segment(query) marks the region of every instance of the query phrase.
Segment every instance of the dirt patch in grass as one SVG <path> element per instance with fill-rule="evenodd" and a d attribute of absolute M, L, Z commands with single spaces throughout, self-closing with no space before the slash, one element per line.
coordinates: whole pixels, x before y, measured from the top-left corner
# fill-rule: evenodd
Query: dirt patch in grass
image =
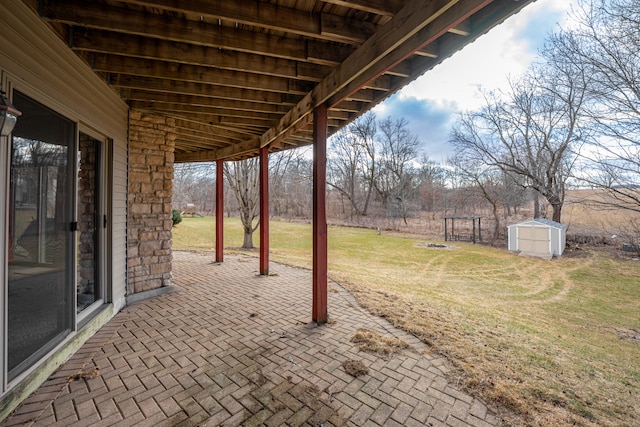
<path fill-rule="evenodd" d="M 631 341 L 639 344 L 640 346 L 640 330 L 636 329 L 620 328 L 615 328 L 616 333 L 623 339 L 627 340 L 631 340 Z"/>
<path fill-rule="evenodd" d="M 402 340 L 397 338 L 392 338 L 386 337 L 374 331 L 366 329 L 358 329 L 351 338 L 350 341 L 358 345 L 359 350 L 375 354 L 379 356 L 387 359 L 402 352 L 402 351 L 410 348 L 409 344 Z"/>

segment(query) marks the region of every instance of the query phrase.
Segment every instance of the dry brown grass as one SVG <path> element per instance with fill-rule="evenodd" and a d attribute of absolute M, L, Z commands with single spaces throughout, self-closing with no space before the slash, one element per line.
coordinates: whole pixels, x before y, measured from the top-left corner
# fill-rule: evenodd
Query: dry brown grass
<path fill-rule="evenodd" d="M 572 190 L 567 192 L 563 213 L 563 222 L 568 225 L 568 233 L 586 233 L 597 234 L 607 238 L 616 235 L 623 238 L 640 232 L 640 213 L 621 209 L 614 209 L 593 203 L 593 201 L 613 201 L 600 191 L 590 190 Z"/>
<path fill-rule="evenodd" d="M 343 362 L 342 366 L 346 373 L 356 378 L 363 375 L 367 375 L 369 373 L 369 369 L 366 367 L 362 361 L 349 359 Z"/>
<path fill-rule="evenodd" d="M 390 338 L 370 330 L 361 328 L 357 330 L 351 338 L 350 341 L 358 345 L 359 350 L 375 354 L 384 358 L 389 358 L 395 354 L 401 353 L 404 350 L 410 348 L 409 344 L 398 338 Z"/>
<path fill-rule="evenodd" d="M 546 263 L 552 268 L 543 268 L 546 262 L 537 260 L 518 261 L 520 274 L 507 273 L 514 286 L 534 274 L 533 290 L 517 296 L 510 294 L 507 283 L 499 294 L 480 296 L 481 288 L 486 287 L 484 273 L 475 269 L 477 291 L 454 294 L 449 291 L 434 298 L 424 295 L 415 289 L 381 287 L 344 280 L 345 286 L 365 308 L 374 314 L 388 319 L 392 324 L 413 334 L 432 347 L 433 351 L 446 357 L 454 366 L 451 379 L 475 395 L 494 405 L 507 425 L 555 426 L 632 425 L 640 414 L 637 406 L 638 392 L 640 341 L 636 339 L 635 328 L 614 328 L 615 324 L 638 324 L 638 319 L 629 318 L 628 309 L 637 305 L 637 299 L 622 310 L 618 319 L 603 293 L 610 285 L 598 282 L 619 279 L 610 269 L 621 268 L 623 283 L 619 284 L 631 291 L 627 298 L 638 298 L 638 265 L 628 262 L 619 265 L 604 254 L 587 253 L 584 258 Z M 498 282 L 502 282 L 507 272 L 487 266 Z M 431 269 L 433 279 L 442 283 L 445 270 Z M 379 266 L 376 273 L 387 278 L 398 274 Z M 462 277 L 452 270 L 451 274 L 459 282 Z M 524 267 L 529 263 L 535 264 L 536 268 Z"/>

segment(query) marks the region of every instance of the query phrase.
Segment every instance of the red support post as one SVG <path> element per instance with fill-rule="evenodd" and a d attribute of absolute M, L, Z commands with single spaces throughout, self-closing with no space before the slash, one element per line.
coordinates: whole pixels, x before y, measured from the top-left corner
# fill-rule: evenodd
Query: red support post
<path fill-rule="evenodd" d="M 260 149 L 259 160 L 259 164 L 260 182 L 259 187 L 260 209 L 260 225 L 260 274 L 264 276 L 269 276 L 269 193 L 268 180 L 269 176 L 268 157 L 268 147 L 265 146 Z"/>
<path fill-rule="evenodd" d="M 314 108 L 313 129 L 313 193 L 313 253 L 313 296 L 312 319 L 319 324 L 325 324 L 328 319 L 328 301 L 327 284 L 328 280 L 327 267 L 327 243 L 326 198 L 326 148 L 328 116 L 326 103 Z"/>
<path fill-rule="evenodd" d="M 223 230 L 224 218 L 224 192 L 223 169 L 224 160 L 217 160 L 216 163 L 216 224 L 215 250 L 216 262 L 223 262 L 224 242 Z"/>

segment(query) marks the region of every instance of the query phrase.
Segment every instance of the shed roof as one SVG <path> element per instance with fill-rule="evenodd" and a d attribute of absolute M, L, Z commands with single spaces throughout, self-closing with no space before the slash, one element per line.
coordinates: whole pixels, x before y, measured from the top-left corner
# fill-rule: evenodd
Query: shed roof
<path fill-rule="evenodd" d="M 520 225 L 543 225 L 563 230 L 567 228 L 566 224 L 564 224 L 543 218 L 537 218 L 533 219 L 524 221 L 514 224 L 513 224 L 508 227 L 512 227 Z"/>
<path fill-rule="evenodd" d="M 315 107 L 325 103 L 329 108 L 329 134 L 333 133 L 534 0 L 130 0 L 23 0 L 100 76 L 133 108 L 174 117 L 176 122 L 175 158 L 177 162 L 234 159 L 256 155 L 261 147 L 268 147 L 271 151 L 306 145 L 312 142 L 312 113 Z"/>

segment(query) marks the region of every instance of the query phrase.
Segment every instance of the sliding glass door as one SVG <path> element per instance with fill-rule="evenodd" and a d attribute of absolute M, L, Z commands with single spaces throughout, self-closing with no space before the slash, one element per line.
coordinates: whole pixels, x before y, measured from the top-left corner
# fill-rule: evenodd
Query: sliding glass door
<path fill-rule="evenodd" d="M 109 141 L 88 131 L 78 131 L 75 123 L 23 94 L 14 91 L 13 103 L 23 113 L 13 132 L 10 154 L 10 175 L 8 221 L 8 249 L 5 316 L 7 376 L 9 382 L 27 370 L 75 330 L 83 326 L 100 311 L 107 298 L 105 288 L 109 242 L 108 233 L 107 198 L 109 181 L 106 166 L 110 158 Z"/>
<path fill-rule="evenodd" d="M 73 268 L 71 242 L 73 171 L 74 148 L 76 131 L 74 123 L 21 94 L 14 92 L 14 104 L 23 114 L 13 133 L 11 153 L 10 184 L 8 285 L 7 300 L 7 359 L 9 379 L 13 378 L 31 365 L 63 339 L 72 329 L 73 315 L 72 308 L 74 299 L 70 283 Z"/>

